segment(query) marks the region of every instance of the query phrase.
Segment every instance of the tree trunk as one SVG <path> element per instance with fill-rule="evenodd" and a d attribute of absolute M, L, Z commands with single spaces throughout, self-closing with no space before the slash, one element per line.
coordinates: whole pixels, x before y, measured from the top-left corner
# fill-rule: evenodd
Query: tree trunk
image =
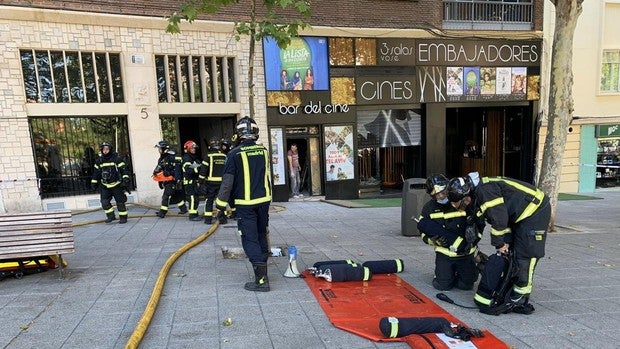
<path fill-rule="evenodd" d="M 555 24 L 553 44 L 551 58 L 550 87 L 548 106 L 548 126 L 545 141 L 540 176 L 539 187 L 549 196 L 552 210 L 551 219 L 549 227 L 550 232 L 554 229 L 555 216 L 563 158 L 569 125 L 574 111 L 572 93 L 573 80 L 572 63 L 573 37 L 578 18 L 581 13 L 583 0 L 554 0 L 555 10 Z"/>
<path fill-rule="evenodd" d="M 255 104 L 254 96 L 255 98 L 254 73 L 254 61 L 255 57 L 256 35 L 256 25 L 255 21 L 256 9 L 256 0 L 251 1 L 250 15 L 251 19 L 249 23 L 251 27 L 250 30 L 249 64 L 248 71 L 248 90 L 249 116 L 254 119 L 255 117 Z"/>

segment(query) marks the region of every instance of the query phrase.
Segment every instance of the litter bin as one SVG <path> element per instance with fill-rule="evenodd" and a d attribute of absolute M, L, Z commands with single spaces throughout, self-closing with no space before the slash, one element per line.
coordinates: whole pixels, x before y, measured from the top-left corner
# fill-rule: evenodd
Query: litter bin
<path fill-rule="evenodd" d="M 418 217 L 424 205 L 430 198 L 426 193 L 425 187 L 426 179 L 424 178 L 411 178 L 406 180 L 403 185 L 402 200 L 401 223 L 401 227 L 402 235 L 407 236 L 419 236 L 420 232 L 417 228 L 417 222 L 413 219 Z"/>

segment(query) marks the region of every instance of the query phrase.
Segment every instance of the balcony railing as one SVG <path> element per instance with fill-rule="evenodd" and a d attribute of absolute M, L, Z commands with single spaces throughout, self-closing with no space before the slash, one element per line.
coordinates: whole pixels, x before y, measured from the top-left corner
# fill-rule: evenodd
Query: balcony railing
<path fill-rule="evenodd" d="M 443 0 L 444 8 L 443 29 L 462 29 L 485 30 L 531 30 L 533 27 L 533 4 L 531 0 L 527 1 L 519 0 L 480 0 L 476 1 L 460 0 Z"/>

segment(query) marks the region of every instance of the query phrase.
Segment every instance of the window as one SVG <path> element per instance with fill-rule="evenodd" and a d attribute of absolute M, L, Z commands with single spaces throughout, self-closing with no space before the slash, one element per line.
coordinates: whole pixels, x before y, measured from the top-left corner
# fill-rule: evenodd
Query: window
<path fill-rule="evenodd" d="M 601 92 L 613 92 L 615 93 L 620 92 L 620 50 L 609 50 L 603 52 L 602 66 L 601 75 L 601 83 L 600 88 Z"/>
<path fill-rule="evenodd" d="M 188 102 L 192 103 L 209 102 L 223 102 L 228 103 L 236 101 L 235 61 L 233 57 L 191 56 L 156 55 L 155 60 L 159 102 Z"/>
<path fill-rule="evenodd" d="M 32 103 L 120 103 L 124 102 L 119 54 L 109 53 L 66 51 L 32 50 L 20 50 L 20 54 L 24 84 L 27 102 Z"/>
<path fill-rule="evenodd" d="M 110 117 L 33 117 L 29 119 L 29 123 L 35 158 L 37 176 L 40 180 L 40 192 L 42 198 L 69 196 L 92 193 L 89 189 L 90 182 L 93 171 L 94 160 L 99 151 L 99 145 L 104 141 L 111 143 L 119 154 L 124 157 L 126 163 L 131 172 L 130 150 L 126 116 L 112 116 Z"/>

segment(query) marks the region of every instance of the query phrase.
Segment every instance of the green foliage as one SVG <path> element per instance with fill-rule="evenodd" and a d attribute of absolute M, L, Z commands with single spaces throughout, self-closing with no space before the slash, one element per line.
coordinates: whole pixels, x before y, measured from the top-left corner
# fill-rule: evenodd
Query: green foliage
<path fill-rule="evenodd" d="M 234 35 L 236 40 L 240 40 L 242 35 L 247 35 L 252 36 L 253 41 L 259 41 L 266 37 L 273 37 L 279 46 L 283 48 L 288 45 L 293 37 L 297 37 L 300 30 L 310 27 L 304 20 L 310 18 L 311 14 L 310 2 L 306 0 L 264 0 L 260 3 L 266 11 L 264 16 L 260 18 L 255 17 L 257 14 L 253 6 L 248 7 L 248 13 L 250 20 L 243 22 L 235 22 L 234 27 L 235 34 Z M 168 24 L 166 30 L 169 33 L 176 34 L 180 33 L 180 22 L 185 20 L 191 23 L 195 20 L 202 14 L 216 14 L 221 8 L 238 2 L 238 0 L 191 0 L 187 3 L 181 5 L 178 12 L 173 13 L 168 19 Z M 293 19 L 284 19 L 278 12 L 279 9 L 293 9 L 299 14 L 299 18 Z"/>

